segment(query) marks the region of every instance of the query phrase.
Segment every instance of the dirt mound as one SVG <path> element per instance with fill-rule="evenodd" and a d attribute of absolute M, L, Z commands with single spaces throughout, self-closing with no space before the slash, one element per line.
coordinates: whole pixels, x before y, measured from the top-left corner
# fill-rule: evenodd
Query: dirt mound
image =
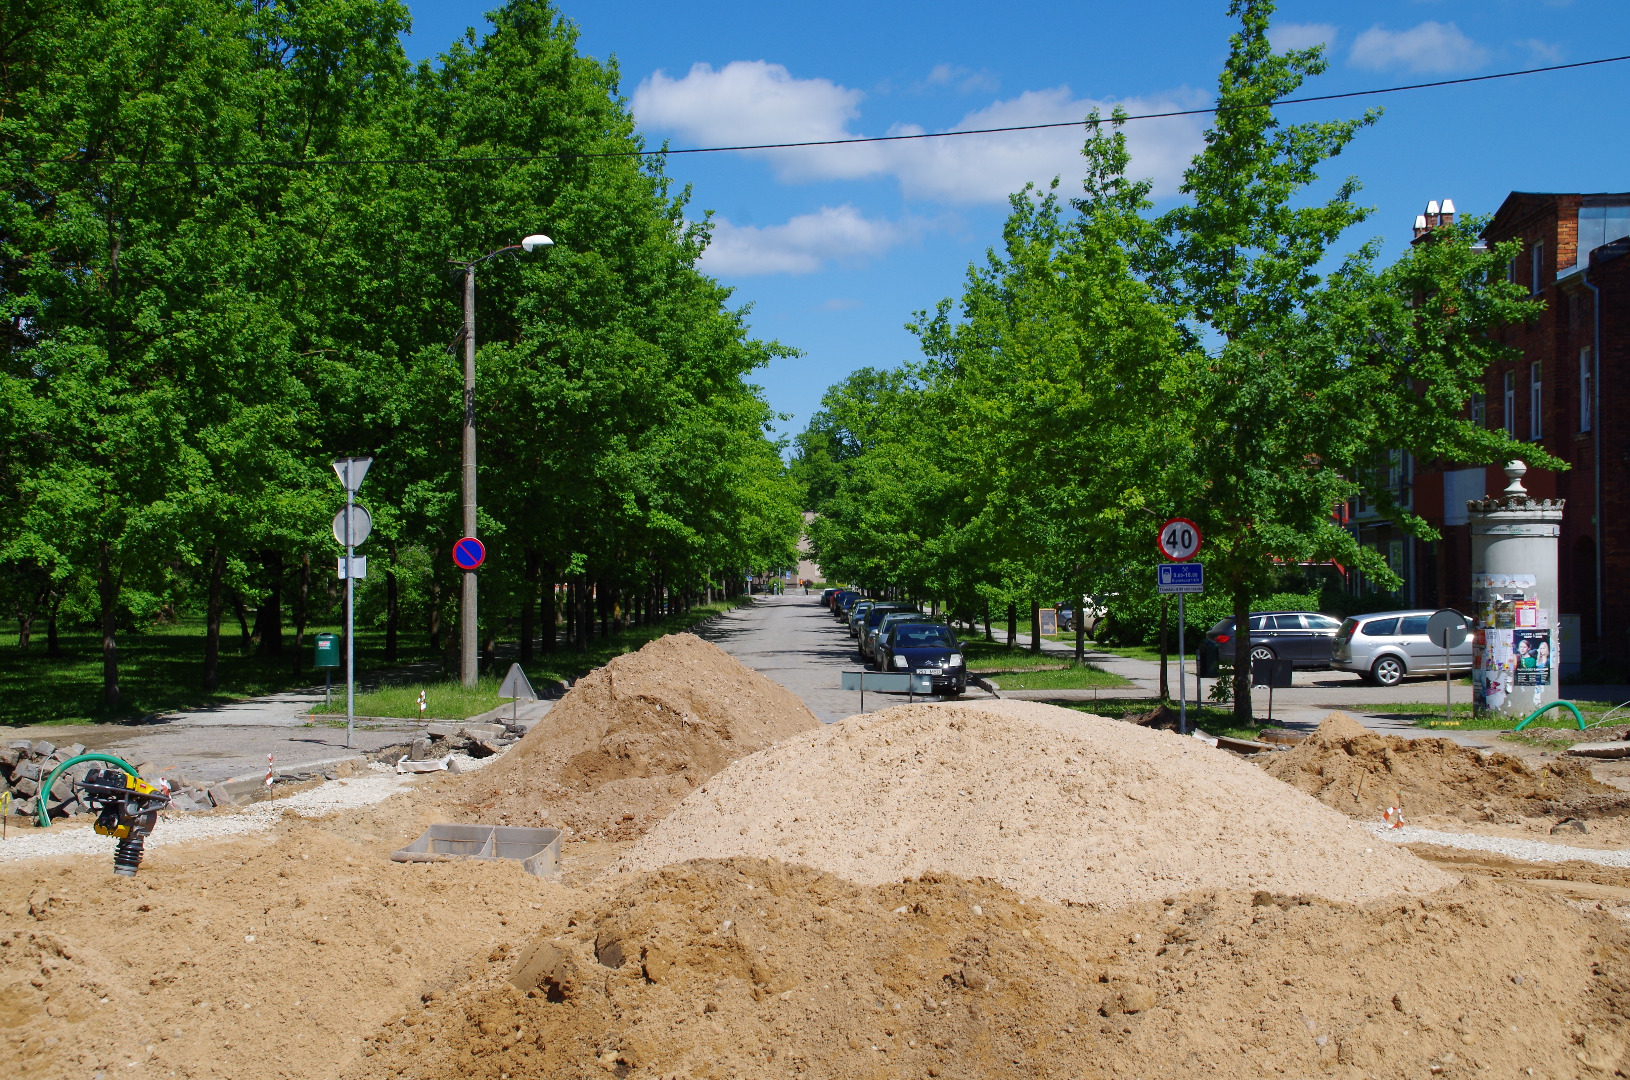
<path fill-rule="evenodd" d="M 637 835 L 731 761 L 821 724 L 800 699 L 780 685 L 746 667 L 718 647 L 691 634 L 673 634 L 653 640 L 638 651 L 617 658 L 579 680 L 558 704 L 501 760 L 465 782 L 463 820 L 565 826 L 575 834 L 615 838 Z"/>
<path fill-rule="evenodd" d="M 1453 880 L 1404 851 L 1377 842 L 1349 820 L 1268 777 L 1255 766 L 1202 742 L 1028 701 L 971 705 L 908 705 L 847 719 L 735 763 L 653 828 L 616 866 L 622 871 L 644 871 L 697 858 L 760 857 L 803 863 L 870 885 L 939 872 L 990 877 L 1021 893 L 1057 901 L 1118 905 L 1197 888 L 1267 888 L 1344 900 L 1442 888 Z"/>
<path fill-rule="evenodd" d="M 1624 1055 L 1625 979 L 1592 974 L 1622 967 L 1630 940 L 1613 916 L 1489 881 L 1470 880 L 1438 898 L 1402 898 L 1356 907 L 1260 892 L 1191 893 L 1104 913 L 1028 901 L 990 882 L 939 875 L 904 883 L 869 887 L 770 860 L 696 862 L 628 878 L 596 906 L 550 925 L 500 966 L 375 1034 L 355 1075 L 475 1078 L 612 1075 L 635 1077 L 908 1077 L 1215 1076 L 1228 1080 L 1277 1074 L 1359 1076 L 1577 1075 L 1583 1062 L 1610 1075 Z"/>
<path fill-rule="evenodd" d="M 1499 752 L 1487 756 L 1443 738 L 1412 739 L 1375 734 L 1342 713 L 1331 713 L 1308 739 L 1284 754 L 1276 754 L 1262 763 L 1268 773 L 1336 808 L 1359 818 L 1379 819 L 1388 806 L 1401 806 L 1407 815 L 1552 814 L 1576 805 L 1582 813 L 1624 812 L 1625 794 L 1592 778 L 1588 763 L 1562 757 L 1533 772 L 1516 758 Z"/>
<path fill-rule="evenodd" d="M 518 933 L 505 925 L 526 916 L 528 932 L 542 919 L 574 906 L 565 887 L 526 875 L 514 863 L 395 864 L 387 858 L 426 824 L 407 799 L 392 799 L 386 806 L 345 813 L 317 823 L 291 818 L 274 833 L 215 843 L 152 847 L 134 880 L 112 875 L 110 839 L 105 853 L 0 866 L 0 1029 L 4 1030 L 8 1076 L 24 1080 L 76 1077 L 222 1077 L 238 1080 L 332 1077 L 360 1056 L 359 1036 L 419 1005 L 421 994 L 443 990 L 485 969 L 489 952 Z"/>

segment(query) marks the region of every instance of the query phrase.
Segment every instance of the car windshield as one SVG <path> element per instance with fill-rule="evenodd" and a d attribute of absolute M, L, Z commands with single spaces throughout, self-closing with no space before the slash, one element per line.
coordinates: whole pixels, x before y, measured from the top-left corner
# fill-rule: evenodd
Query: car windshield
<path fill-rule="evenodd" d="M 939 646 L 954 647 L 955 641 L 948 627 L 935 625 L 917 624 L 902 624 L 893 628 L 893 643 L 895 647 L 915 648 Z"/>

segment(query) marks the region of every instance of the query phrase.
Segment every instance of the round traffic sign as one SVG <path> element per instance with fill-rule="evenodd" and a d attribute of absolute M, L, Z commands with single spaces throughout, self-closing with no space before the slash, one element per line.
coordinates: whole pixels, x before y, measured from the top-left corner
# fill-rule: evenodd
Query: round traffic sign
<path fill-rule="evenodd" d="M 1161 553 L 1170 560 L 1180 562 L 1192 559 L 1198 554 L 1201 546 L 1201 534 L 1199 528 L 1189 519 L 1174 516 L 1162 525 L 1157 538 L 1157 545 Z"/>
<path fill-rule="evenodd" d="M 456 542 L 452 550 L 453 560 L 458 567 L 467 570 L 473 570 L 477 568 L 483 563 L 485 556 L 485 549 L 481 541 L 474 537 L 464 537 Z"/>
<path fill-rule="evenodd" d="M 343 508 L 334 515 L 332 526 L 332 533 L 337 542 L 343 546 L 347 543 L 346 525 L 347 509 L 350 511 L 350 528 L 349 543 L 353 546 L 360 545 L 370 537 L 372 525 L 371 516 L 362 506 L 353 504 L 349 508 Z"/>
<path fill-rule="evenodd" d="M 1426 633 L 1430 641 L 1439 648 L 1450 649 L 1456 648 L 1464 642 L 1468 635 L 1465 617 L 1459 611 L 1451 609 L 1440 609 L 1427 620 Z"/>

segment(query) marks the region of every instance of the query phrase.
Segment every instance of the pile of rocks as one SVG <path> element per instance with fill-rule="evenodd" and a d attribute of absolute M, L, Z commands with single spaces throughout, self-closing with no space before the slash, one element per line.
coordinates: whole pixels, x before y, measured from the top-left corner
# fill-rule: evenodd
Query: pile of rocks
<path fill-rule="evenodd" d="M 0 793 L 9 791 L 12 795 L 11 812 L 18 816 L 32 817 L 37 814 L 41 788 L 59 765 L 86 752 L 86 746 L 78 743 L 60 747 L 48 741 L 16 740 L 0 751 Z M 89 811 L 89 806 L 75 792 L 74 784 L 92 770 L 113 767 L 101 762 L 79 762 L 60 774 L 45 797 L 51 817 L 68 816 Z M 189 813 L 224 805 L 233 805 L 235 800 L 223 788 L 192 785 L 179 775 L 164 776 L 172 791 L 172 809 Z M 155 767 L 145 764 L 138 766 L 138 775 L 155 784 L 161 779 Z"/>
<path fill-rule="evenodd" d="M 524 719 L 516 722 L 464 723 L 449 722 L 429 725 L 425 735 L 412 743 L 408 753 L 409 760 L 416 761 L 439 759 L 454 751 L 462 751 L 477 759 L 500 753 L 527 732 L 537 721 Z"/>

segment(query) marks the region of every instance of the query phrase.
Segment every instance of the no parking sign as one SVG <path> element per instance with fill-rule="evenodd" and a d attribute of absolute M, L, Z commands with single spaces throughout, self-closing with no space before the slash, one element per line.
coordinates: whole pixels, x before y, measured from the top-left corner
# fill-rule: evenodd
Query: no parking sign
<path fill-rule="evenodd" d="M 453 560 L 458 567 L 465 570 L 473 570 L 477 568 L 484 562 L 485 554 L 485 549 L 480 540 L 474 537 L 464 537 L 456 542 L 452 550 Z"/>

